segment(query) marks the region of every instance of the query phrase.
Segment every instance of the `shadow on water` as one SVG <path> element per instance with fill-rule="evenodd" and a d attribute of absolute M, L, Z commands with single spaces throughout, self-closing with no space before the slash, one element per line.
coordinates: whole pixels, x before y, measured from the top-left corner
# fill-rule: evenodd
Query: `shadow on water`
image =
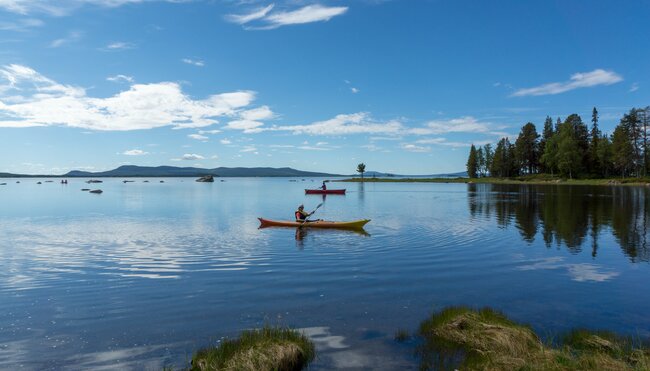
<path fill-rule="evenodd" d="M 585 241 L 590 241 L 591 256 L 596 257 L 598 252 L 598 240 L 602 229 L 609 228 L 626 256 L 633 262 L 650 262 L 650 254 L 647 229 L 650 215 L 650 189 L 646 187 L 614 187 L 592 186 L 468 184 L 468 194 L 469 210 L 473 218 L 480 217 L 495 218 L 498 225 L 503 228 L 513 225 L 518 229 L 523 239 L 528 242 L 533 242 L 539 233 L 548 248 L 554 243 L 558 246 L 564 244 L 572 253 L 579 253 L 584 247 Z"/>

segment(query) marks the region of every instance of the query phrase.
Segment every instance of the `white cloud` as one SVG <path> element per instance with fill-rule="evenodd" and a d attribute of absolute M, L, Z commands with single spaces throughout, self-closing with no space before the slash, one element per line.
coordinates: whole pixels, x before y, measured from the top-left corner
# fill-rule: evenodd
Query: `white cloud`
<path fill-rule="evenodd" d="M 252 103 L 255 97 L 255 92 L 242 91 L 213 95 L 201 100 L 194 100 L 184 93 L 178 83 L 168 82 L 131 85 L 129 89 L 107 98 L 96 98 L 87 96 L 84 88 L 60 84 L 25 66 L 19 65 L 0 66 L 0 127 L 20 127 L 60 125 L 95 130 L 119 131 L 148 129 L 167 126 L 178 128 L 194 128 L 205 127 L 217 123 L 216 117 L 237 117 L 239 111 Z M 10 103 L 7 93 L 20 92 L 17 103 Z"/>
<path fill-rule="evenodd" d="M 193 161 L 198 160 L 202 160 L 206 157 L 196 154 L 185 154 L 179 159 L 186 161 Z"/>
<path fill-rule="evenodd" d="M 241 15 L 229 15 L 225 18 L 232 22 L 240 24 L 248 24 L 249 22 L 256 21 L 262 25 L 251 27 L 247 29 L 274 29 L 282 26 L 302 24 L 327 21 L 336 16 L 344 14 L 348 9 L 348 7 L 328 7 L 317 4 L 305 6 L 295 10 L 271 12 L 275 5 L 272 4 L 266 7 L 255 9 L 249 13 Z"/>
<path fill-rule="evenodd" d="M 276 115 L 272 111 L 268 106 L 262 106 L 257 108 L 243 111 L 240 112 L 239 115 L 243 120 L 250 121 L 257 121 L 262 120 L 271 119 Z"/>
<path fill-rule="evenodd" d="M 184 63 L 200 67 L 206 66 L 203 60 L 186 58 L 185 59 L 184 57 L 181 61 Z"/>
<path fill-rule="evenodd" d="M 230 140 L 226 139 L 222 139 L 221 141 L 220 139 L 220 143 L 226 145 L 228 145 L 232 143 Z"/>
<path fill-rule="evenodd" d="M 149 153 L 138 149 L 131 149 L 133 150 L 128 150 L 123 152 L 122 154 L 124 155 L 133 156 L 145 155 Z"/>
<path fill-rule="evenodd" d="M 65 38 L 61 38 L 54 40 L 50 43 L 50 47 L 53 48 L 57 48 L 65 45 L 71 43 L 78 41 L 81 37 L 83 33 L 76 31 L 71 31 Z"/>
<path fill-rule="evenodd" d="M 612 71 L 608 71 L 601 69 L 597 69 L 590 72 L 573 74 L 569 81 L 549 83 L 536 87 L 520 89 L 514 92 L 511 96 L 530 96 L 551 95 L 558 94 L 580 88 L 592 87 L 602 85 L 609 85 L 617 83 L 623 80 L 622 76 Z"/>
<path fill-rule="evenodd" d="M 199 132 L 198 133 L 203 135 L 208 134 L 216 134 L 221 132 L 221 130 L 215 129 L 211 130 L 199 130 Z"/>
<path fill-rule="evenodd" d="M 258 121 L 242 120 L 236 120 L 228 123 L 226 127 L 228 129 L 241 130 L 245 133 L 256 133 L 262 131 L 260 128 L 264 124 Z"/>
<path fill-rule="evenodd" d="M 141 3 L 149 0 L 55 0 L 0 0 L 0 8 L 10 12 L 21 14 L 40 13 L 44 13 L 55 16 L 64 16 L 69 14 L 74 10 L 85 4 L 109 7 L 118 7 L 126 4 L 135 3 Z M 167 2 L 178 2 L 183 0 L 157 0 Z"/>
<path fill-rule="evenodd" d="M 639 88 L 639 84 L 635 82 L 636 83 L 633 83 L 629 90 L 629 92 L 634 92 L 638 90 Z"/>
<path fill-rule="evenodd" d="M 359 93 L 359 89 L 355 88 L 356 87 L 351 87 L 350 89 L 352 93 L 357 94 L 355 93 Z"/>
<path fill-rule="evenodd" d="M 26 31 L 32 28 L 44 26 L 44 22 L 38 19 L 32 18 L 24 18 L 11 22 L 0 22 L 0 31 L 10 31 L 21 32 Z"/>
<path fill-rule="evenodd" d="M 119 51 L 133 49 L 137 46 L 136 45 L 132 43 L 128 42 L 112 42 L 107 45 L 103 48 L 100 48 L 100 50 L 105 51 Z"/>
<path fill-rule="evenodd" d="M 240 24 L 245 24 L 254 20 L 260 19 L 265 17 L 273 8 L 275 4 L 271 4 L 265 7 L 256 9 L 247 14 L 239 15 L 227 15 L 226 17 L 229 21 Z"/>
<path fill-rule="evenodd" d="M 421 135 L 437 134 L 454 132 L 461 133 L 459 132 L 470 133 L 485 133 L 490 131 L 489 123 L 482 123 L 472 116 L 467 116 L 454 119 L 446 120 L 436 120 L 428 122 L 424 128 L 414 128 L 410 130 L 410 134 Z"/>
<path fill-rule="evenodd" d="M 203 135 L 197 134 L 189 134 L 188 137 L 192 139 L 203 141 L 207 141 L 209 138 Z"/>
<path fill-rule="evenodd" d="M 251 146 L 245 146 L 242 150 L 241 148 L 240 152 L 256 152 L 257 150 L 258 149 L 254 146 L 250 145 Z"/>
<path fill-rule="evenodd" d="M 420 146 L 414 144 L 406 143 L 402 143 L 401 146 L 402 149 L 409 152 L 428 152 L 432 149 L 430 147 Z"/>
<path fill-rule="evenodd" d="M 286 25 L 290 25 L 310 23 L 314 22 L 327 21 L 336 16 L 344 14 L 348 9 L 348 7 L 327 7 L 318 4 L 314 5 L 309 5 L 294 11 L 282 12 L 274 13 L 265 18 L 275 27 L 278 27 Z"/>
<path fill-rule="evenodd" d="M 266 130 L 290 131 L 296 134 L 335 136 L 349 134 L 398 134 L 403 128 L 402 124 L 397 121 L 390 121 L 383 123 L 373 122 L 367 113 L 362 112 L 353 114 L 341 114 L 332 119 L 305 125 L 279 126 Z"/>
<path fill-rule="evenodd" d="M 106 81 L 117 82 L 122 82 L 133 83 L 134 81 L 133 77 L 125 75 L 119 74 L 118 75 L 112 76 L 107 77 Z"/>
<path fill-rule="evenodd" d="M 482 145 L 494 142 L 489 140 L 485 141 L 474 141 L 470 143 L 468 142 L 451 142 L 444 138 L 439 137 L 437 138 L 433 138 L 417 140 L 416 143 L 421 144 L 431 144 L 435 145 L 446 146 L 456 148 L 470 147 L 472 144 L 477 145 Z"/>

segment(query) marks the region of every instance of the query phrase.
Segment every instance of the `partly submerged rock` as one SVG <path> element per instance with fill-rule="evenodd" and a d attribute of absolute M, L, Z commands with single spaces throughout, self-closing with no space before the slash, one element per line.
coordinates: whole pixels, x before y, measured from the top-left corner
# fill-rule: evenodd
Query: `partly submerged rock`
<path fill-rule="evenodd" d="M 91 190 L 87 188 L 83 188 L 83 189 L 80 190 L 82 191 L 89 191 Z"/>
<path fill-rule="evenodd" d="M 104 192 L 100 189 L 96 189 L 94 190 L 90 190 L 89 193 L 100 194 Z"/>
<path fill-rule="evenodd" d="M 211 175 L 205 175 L 198 179 L 196 179 L 196 182 L 214 182 L 214 177 Z"/>

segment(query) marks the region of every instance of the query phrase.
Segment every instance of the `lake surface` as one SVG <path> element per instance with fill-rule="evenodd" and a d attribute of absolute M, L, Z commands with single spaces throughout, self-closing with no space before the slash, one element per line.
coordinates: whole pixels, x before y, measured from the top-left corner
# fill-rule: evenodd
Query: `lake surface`
<path fill-rule="evenodd" d="M 504 312 L 514 320 L 530 323 L 543 336 L 554 336 L 574 327 L 612 330 L 644 339 L 650 339 L 650 254 L 647 225 L 650 215 L 650 187 L 520 186 L 417 183 L 330 183 L 330 188 L 348 188 L 346 196 L 305 196 L 303 188 L 316 188 L 323 179 L 307 180 L 226 178 L 224 182 L 198 183 L 182 177 L 122 183 L 121 179 L 104 179 L 104 183 L 87 185 L 80 179 L 70 179 L 68 184 L 45 183 L 46 179 L 2 179 L 0 189 L 0 369 L 160 369 L 164 366 L 183 367 L 197 348 L 219 343 L 222 338 L 237 336 L 241 330 L 272 324 L 303 329 L 317 344 L 318 356 L 311 369 L 418 369 L 413 343 L 397 343 L 393 339 L 398 328 L 414 332 L 429 314 L 448 305 L 491 306 Z M 323 202 L 314 217 L 333 220 L 372 219 L 365 229 L 367 234 L 329 230 L 309 230 L 299 235 L 291 228 L 258 229 L 257 217 L 292 219 L 295 208 L 303 202 L 308 211 Z M 82 192 L 81 188 L 103 189 L 101 196 Z"/>

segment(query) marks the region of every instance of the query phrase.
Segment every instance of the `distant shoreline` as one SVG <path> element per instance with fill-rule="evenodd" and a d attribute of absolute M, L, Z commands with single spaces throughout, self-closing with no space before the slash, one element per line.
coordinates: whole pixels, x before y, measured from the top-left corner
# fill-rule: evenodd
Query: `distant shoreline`
<path fill-rule="evenodd" d="M 455 183 L 478 184 L 495 184 L 518 185 L 583 185 L 606 186 L 650 186 L 650 177 L 642 178 L 616 178 L 594 179 L 567 179 L 551 178 L 547 179 L 513 178 L 496 178 L 488 177 L 471 179 L 458 177 L 459 178 L 362 178 L 352 178 L 335 180 L 341 182 L 386 183 Z"/>

